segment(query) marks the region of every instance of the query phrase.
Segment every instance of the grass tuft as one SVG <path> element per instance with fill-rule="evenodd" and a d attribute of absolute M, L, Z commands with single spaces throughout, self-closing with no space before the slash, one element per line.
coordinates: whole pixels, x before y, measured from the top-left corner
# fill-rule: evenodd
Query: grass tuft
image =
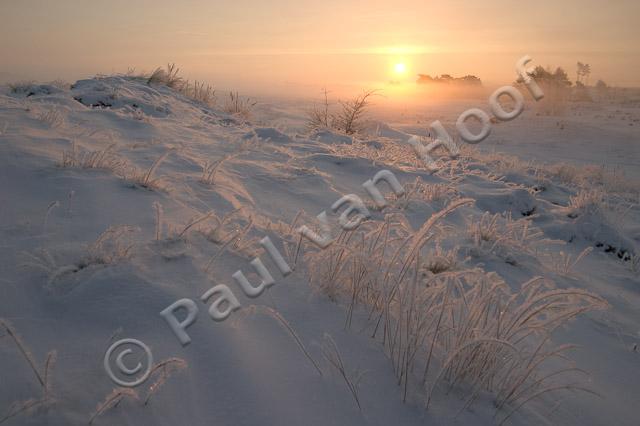
<path fill-rule="evenodd" d="M 345 323 L 349 327 L 357 306 L 368 311 L 372 336 L 380 340 L 389 358 L 406 401 L 410 383 L 418 384 L 424 389 L 427 408 L 435 395 L 456 389 L 465 398 L 461 409 L 468 407 L 483 393 L 493 394 L 497 413 L 508 413 L 550 389 L 568 389 L 575 374 L 583 374 L 571 364 L 565 353 L 575 347 L 567 344 L 551 345 L 552 333 L 584 312 L 608 308 L 607 302 L 595 294 L 577 289 L 556 289 L 553 282 L 537 276 L 513 290 L 499 275 L 478 268 L 458 270 L 450 265 L 455 256 L 450 252 L 447 261 L 434 261 L 434 253 L 443 253 L 442 249 L 427 247 L 444 229 L 438 222 L 457 209 L 472 201 L 462 199 L 451 203 L 414 231 L 401 213 L 387 214 L 384 221 L 368 221 L 354 231 L 343 231 L 328 248 L 306 254 L 313 286 L 331 299 L 348 305 Z M 540 236 L 524 222 L 511 220 L 507 217 L 486 214 L 470 228 L 478 244 L 489 244 L 493 249 L 498 242 L 520 251 L 531 251 L 530 244 L 540 241 Z M 562 366 L 549 373 L 546 365 Z M 430 268 L 438 272 L 424 275 L 423 271 Z"/>
<path fill-rule="evenodd" d="M 223 111 L 229 114 L 237 115 L 244 118 L 249 118 L 252 108 L 258 103 L 250 98 L 243 98 L 239 96 L 238 92 L 229 92 L 229 96 L 226 100 L 223 106 Z"/>

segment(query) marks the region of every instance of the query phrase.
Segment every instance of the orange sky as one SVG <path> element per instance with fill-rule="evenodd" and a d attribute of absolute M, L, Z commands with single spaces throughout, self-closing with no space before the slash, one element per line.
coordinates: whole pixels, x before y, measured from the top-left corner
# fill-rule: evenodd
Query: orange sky
<path fill-rule="evenodd" d="M 169 61 L 177 63 L 187 77 L 207 80 L 217 86 L 263 93 L 278 93 L 285 89 L 302 95 L 306 90 L 315 95 L 320 86 L 374 87 L 396 80 L 412 84 L 417 73 L 476 74 L 489 84 L 505 84 L 514 80 L 514 61 L 526 54 L 532 55 L 535 65 L 562 65 L 573 77 L 577 60 L 592 64 L 592 82 L 601 78 L 614 85 L 640 86 L 640 24 L 640 2 L 636 0 L 603 1 L 583 0 L 520 2 L 502 0 L 468 1 L 457 0 L 437 1 L 256 0 L 217 1 L 113 0 L 102 2 L 79 0 L 36 1 L 32 0 L 4 1 L 0 5 L 0 80 L 61 78 L 72 80 L 97 73 L 123 72 L 130 66 L 140 70 L 150 70 Z M 399 62 L 406 64 L 406 74 L 394 74 L 394 65 Z"/>

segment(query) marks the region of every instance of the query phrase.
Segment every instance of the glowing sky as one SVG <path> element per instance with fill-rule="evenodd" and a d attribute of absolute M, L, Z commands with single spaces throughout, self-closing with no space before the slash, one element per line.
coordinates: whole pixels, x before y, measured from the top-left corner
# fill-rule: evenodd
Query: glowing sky
<path fill-rule="evenodd" d="M 42 80 L 60 78 L 71 80 L 97 73 L 121 72 L 132 66 L 139 70 L 149 70 L 168 62 L 176 62 L 188 77 L 206 80 L 217 85 L 254 90 L 294 86 L 302 90 L 307 87 L 314 92 L 322 85 L 369 85 L 399 78 L 414 81 L 417 73 L 477 74 L 486 82 L 504 84 L 514 81 L 514 62 L 525 54 L 532 55 L 535 64 L 565 67 L 573 77 L 577 60 L 591 64 L 593 81 L 602 78 L 611 84 L 640 86 L 640 24 L 640 1 L 540 0 L 534 2 L 497 0 L 474 1 L 448 0 L 431 1 L 263 0 L 206 1 L 128 0 L 91 1 L 83 0 L 18 1 L 0 0 L 0 80 L 32 78 Z M 398 62 L 406 65 L 406 72 L 399 76 L 393 69 Z"/>

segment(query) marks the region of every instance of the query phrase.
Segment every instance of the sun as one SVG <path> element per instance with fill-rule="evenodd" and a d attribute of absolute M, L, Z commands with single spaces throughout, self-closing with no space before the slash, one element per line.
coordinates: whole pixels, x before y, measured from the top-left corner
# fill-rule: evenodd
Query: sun
<path fill-rule="evenodd" d="M 398 74 L 404 74 L 406 71 L 406 65 L 403 63 L 396 63 L 394 67 L 395 72 Z"/>

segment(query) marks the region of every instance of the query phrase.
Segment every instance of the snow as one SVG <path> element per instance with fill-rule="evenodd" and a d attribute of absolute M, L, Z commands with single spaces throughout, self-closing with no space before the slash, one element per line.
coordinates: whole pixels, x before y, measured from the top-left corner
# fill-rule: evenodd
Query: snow
<path fill-rule="evenodd" d="M 474 198 L 475 204 L 447 217 L 452 243 L 461 247 L 466 264 L 497 272 L 513 287 L 536 275 L 552 276 L 560 287 L 578 287 L 599 294 L 611 304 L 611 310 L 584 315 L 556 334 L 555 340 L 583 346 L 570 354 L 579 368 L 591 372 L 590 387 L 603 397 L 580 393 L 534 400 L 508 421 L 518 425 L 637 424 L 640 393 L 640 352 L 632 347 L 640 342 L 640 278 L 629 257 L 640 252 L 640 209 L 637 192 L 607 193 L 608 210 L 570 215 L 570 201 L 581 189 L 548 172 L 543 180 L 521 165 L 503 171 L 496 166 L 495 152 L 517 155 L 523 162 L 593 164 L 625 171 L 627 184 L 640 184 L 640 106 L 611 104 L 575 105 L 562 117 L 538 116 L 531 107 L 514 122 L 497 124 L 464 173 L 427 173 L 414 158 L 400 157 L 410 134 L 424 135 L 430 120 L 439 119 L 449 128 L 463 109 L 476 106 L 459 100 L 430 106 L 425 116 L 410 116 L 378 111 L 363 140 L 324 129 L 306 133 L 304 109 L 262 103 L 248 121 L 199 104 L 163 86 L 150 86 L 137 78 L 107 77 L 81 80 L 68 89 L 36 84 L 16 94 L 3 87 L 0 99 L 0 317 L 12 323 L 41 366 L 49 350 L 57 350 L 58 358 L 52 371 L 54 406 L 7 420 L 6 425 L 53 425 L 86 424 L 98 405 L 114 388 L 101 364 L 108 345 L 122 338 L 138 338 L 150 347 L 156 361 L 178 356 L 189 366 L 173 374 L 146 405 L 127 399 L 95 419 L 94 424 L 174 425 L 181 424 L 285 425 L 495 424 L 490 398 L 485 398 L 458 414 L 462 401 L 456 393 L 436 397 L 428 411 L 418 390 L 405 402 L 382 345 L 366 331 L 366 312 L 357 312 L 354 327 L 344 329 L 346 308 L 310 287 L 308 270 L 302 263 L 285 278 L 266 255 L 261 256 L 277 283 L 256 299 L 246 299 L 231 277 L 240 268 L 255 282 L 249 263 L 265 235 L 282 251 L 284 246 L 282 229 L 291 224 L 300 210 L 305 224 L 345 194 L 354 193 L 366 200 L 362 184 L 384 168 L 392 171 L 404 186 L 420 176 L 424 182 L 451 184 L 458 196 Z M 528 216 L 547 238 L 565 243 L 544 245 L 538 256 L 524 253 L 477 252 L 463 234 L 469 220 L 487 213 L 510 213 L 515 220 Z M 13 403 L 38 396 L 40 385 L 12 341 L 0 330 L 0 419 Z M 120 224 L 134 227 L 122 240 L 133 247 L 124 257 L 108 264 L 87 261 L 93 242 L 107 229 Z M 200 313 L 187 330 L 193 342 L 184 348 L 158 313 L 181 297 L 197 301 Z M 115 143 L 113 151 L 127 166 L 113 170 L 60 166 L 62 155 L 75 144 L 78 152 L 100 151 Z M 218 283 L 229 285 L 244 307 L 222 322 L 213 322 L 199 296 Z M 320 356 L 325 333 L 334 338 L 349 372 L 366 371 L 358 388 L 362 409 L 358 408 L 341 376 Z M 321 377 L 289 334 L 275 318 L 247 309 L 252 304 L 272 307 L 284 317 L 325 373 Z M 405 213 L 415 229 L 447 203 L 443 200 L 411 202 Z M 575 257 L 587 247 L 595 248 L 564 277 L 551 270 L 546 256 L 557 259 L 560 250 Z M 175 237 L 191 220 L 213 210 L 218 218 L 230 218 L 214 233 L 211 222 Z M 223 252 L 206 272 L 208 261 L 221 250 L 220 240 L 251 225 L 242 243 Z M 168 151 L 152 176 L 160 179 L 154 188 L 142 187 L 132 176 L 144 171 Z M 53 274 L 33 266 L 31 255 L 43 256 L 43 249 L 54 259 Z M 202 165 L 223 160 L 211 184 L 202 183 Z M 157 242 L 154 203 L 162 205 L 161 239 Z M 374 219 L 382 219 L 382 212 L 372 211 Z"/>

